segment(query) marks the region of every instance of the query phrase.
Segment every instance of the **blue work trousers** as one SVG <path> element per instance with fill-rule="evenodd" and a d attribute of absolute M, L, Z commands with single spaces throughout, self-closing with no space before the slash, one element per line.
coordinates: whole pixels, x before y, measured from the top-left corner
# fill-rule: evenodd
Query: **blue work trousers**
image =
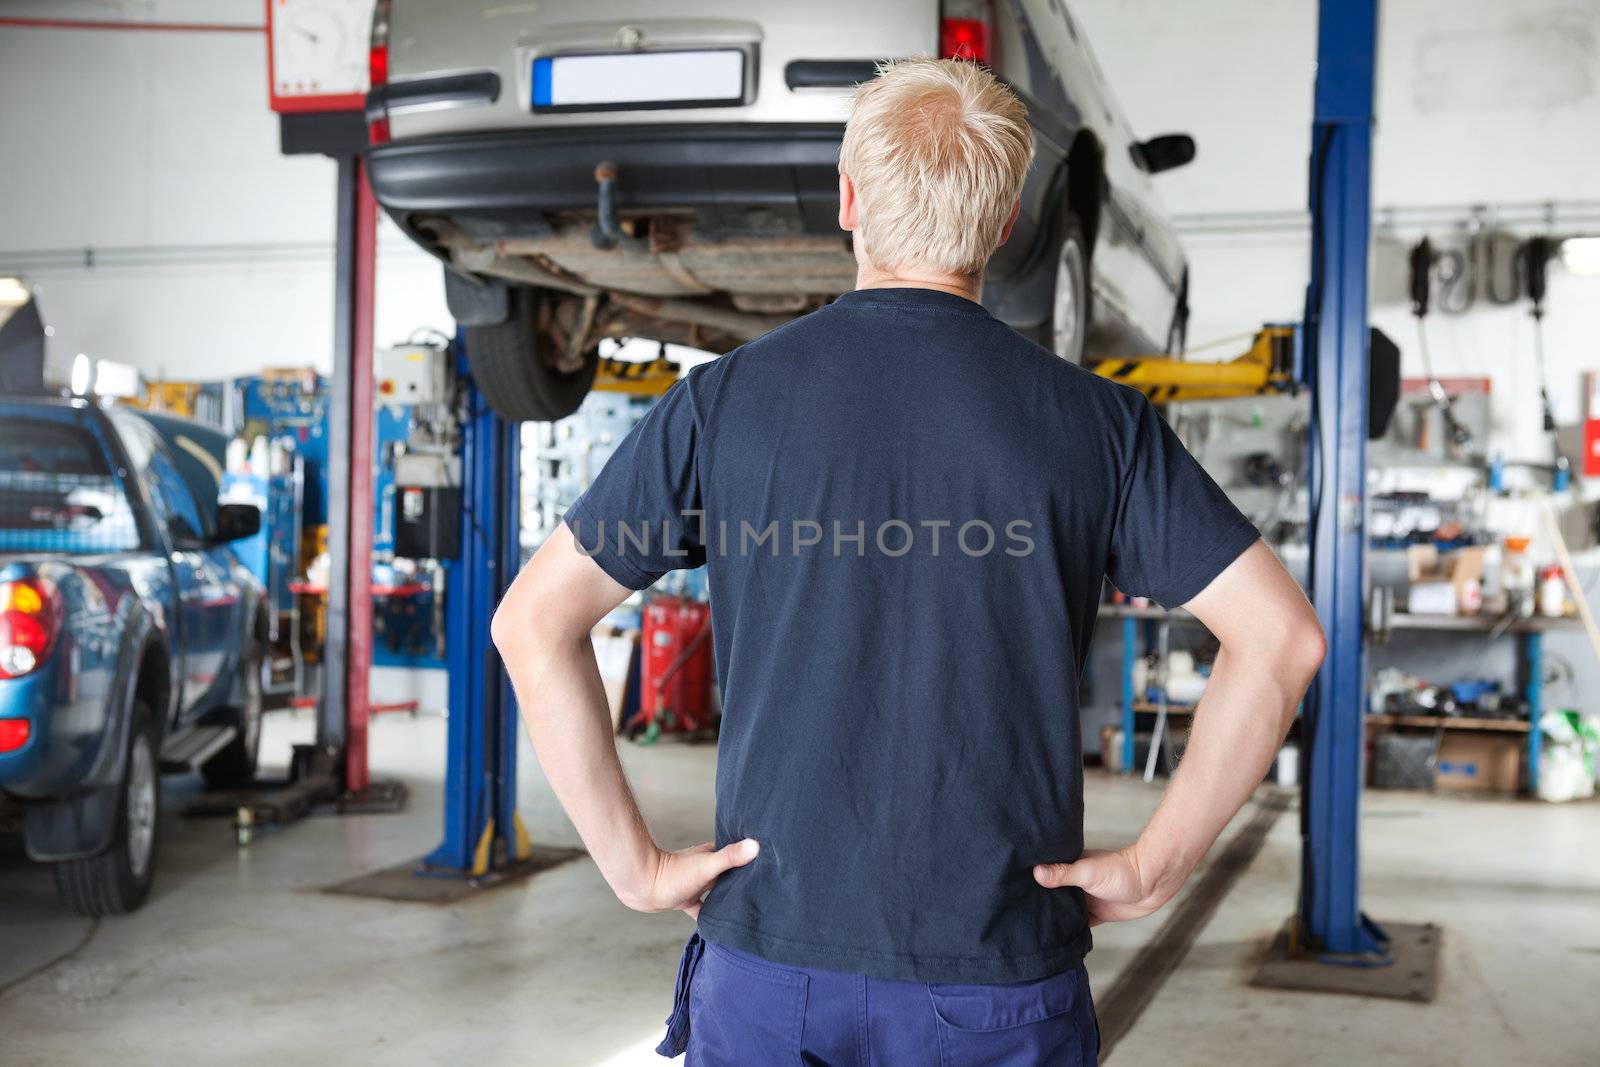
<path fill-rule="evenodd" d="M 673 1013 L 658 1052 L 671 1057 L 687 1051 L 685 1067 L 756 1067 L 803 1064 L 819 1067 L 1035 1067 L 1092 1067 L 1097 1061 L 1099 1033 L 1084 965 L 1039 980 L 1004 984 L 928 984 L 771 963 L 759 957 L 705 941 L 695 934 L 687 942 L 680 965 Z"/>

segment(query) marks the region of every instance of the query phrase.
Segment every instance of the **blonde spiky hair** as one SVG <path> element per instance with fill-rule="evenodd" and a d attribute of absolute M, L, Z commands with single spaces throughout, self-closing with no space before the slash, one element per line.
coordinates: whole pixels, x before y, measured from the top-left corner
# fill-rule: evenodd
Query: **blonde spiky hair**
<path fill-rule="evenodd" d="M 869 262 L 881 270 L 919 269 L 952 274 L 979 275 L 1000 241 L 1001 232 L 1020 193 L 1032 154 L 1032 136 L 1023 103 L 986 68 L 969 61 L 916 58 L 880 66 L 878 76 L 857 88 L 841 148 L 840 167 L 856 188 L 860 225 L 857 237 Z"/>

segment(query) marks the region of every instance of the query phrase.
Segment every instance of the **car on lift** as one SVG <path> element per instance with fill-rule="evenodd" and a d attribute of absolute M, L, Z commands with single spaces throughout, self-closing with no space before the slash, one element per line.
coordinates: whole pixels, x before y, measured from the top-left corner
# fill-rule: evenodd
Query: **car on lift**
<path fill-rule="evenodd" d="M 443 261 L 450 310 L 467 332 L 467 355 L 475 380 L 497 412 L 511 419 L 554 420 L 574 411 L 594 380 L 600 340 L 638 336 L 722 353 L 854 287 L 855 265 L 847 237 L 837 226 L 837 161 L 850 90 L 886 59 L 922 54 L 966 58 L 988 64 L 1026 103 L 1037 144 L 1014 234 L 990 262 L 983 301 L 994 314 L 1066 359 L 1182 350 L 1188 313 L 1187 261 L 1150 178 L 1193 159 L 1195 142 L 1185 134 L 1136 139 L 1076 22 L 1060 0 L 822 0 L 801 4 L 702 0 L 692 16 L 672 16 L 645 0 L 506 5 L 487 0 L 378 0 L 373 27 L 367 167 L 375 197 L 404 231 Z"/>
<path fill-rule="evenodd" d="M 229 543 L 259 531 L 261 514 L 254 505 L 218 502 L 227 437 L 203 424 L 65 397 L 0 399 L 0 807 L 20 805 L 27 852 L 32 859 L 53 864 L 61 901 L 85 915 L 119 914 L 139 907 L 149 892 L 155 869 L 161 771 L 199 769 L 214 787 L 238 787 L 254 779 L 262 709 L 261 664 L 267 627 L 260 584 L 234 555 Z"/>

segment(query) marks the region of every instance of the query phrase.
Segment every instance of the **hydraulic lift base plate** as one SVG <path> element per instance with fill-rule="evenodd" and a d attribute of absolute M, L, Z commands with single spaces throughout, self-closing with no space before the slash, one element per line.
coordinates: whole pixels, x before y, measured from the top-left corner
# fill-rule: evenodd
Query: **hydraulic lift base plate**
<path fill-rule="evenodd" d="M 327 888 L 326 893 L 429 904 L 450 904 L 483 890 L 518 881 L 586 855 L 581 849 L 534 846 L 527 858 L 493 869 L 482 875 L 468 875 L 454 870 L 429 868 L 419 859 L 367 874 Z"/>
<path fill-rule="evenodd" d="M 1442 930 L 1433 924 L 1382 923 L 1382 927 L 1389 937 L 1389 963 L 1379 965 L 1316 954 L 1291 952 L 1288 926 L 1278 934 L 1249 984 L 1259 987 L 1375 997 L 1430 1003 L 1435 999 L 1438 983 L 1438 962 Z"/>
<path fill-rule="evenodd" d="M 307 816 L 328 814 L 347 815 L 396 813 L 404 809 L 409 791 L 403 783 L 391 781 L 373 782 L 361 793 L 342 791 L 332 773 L 312 773 L 303 777 L 275 782 L 258 782 L 246 789 L 227 791 L 211 791 L 198 794 L 183 812 L 188 817 L 232 817 L 239 847 L 247 847 L 263 832 L 284 827 Z"/>

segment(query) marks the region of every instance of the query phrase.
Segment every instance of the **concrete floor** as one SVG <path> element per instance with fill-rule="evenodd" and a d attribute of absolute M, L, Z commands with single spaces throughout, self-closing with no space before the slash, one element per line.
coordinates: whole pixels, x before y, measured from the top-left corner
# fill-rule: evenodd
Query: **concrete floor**
<path fill-rule="evenodd" d="M 635 915 L 615 904 L 593 866 L 582 860 L 446 908 L 323 895 L 326 885 L 420 855 L 438 840 L 444 733 L 441 719 L 387 716 L 372 729 L 375 772 L 405 779 L 413 788 L 411 809 L 400 815 L 312 819 L 239 851 L 225 823 L 167 819 L 156 894 L 132 917 L 92 924 L 61 912 L 47 871 L 26 864 L 15 841 L 0 841 L 0 1061 L 11 1067 L 91 1064 L 390 1065 L 454 1063 L 589 1066 L 661 1063 L 651 1052 L 671 1003 L 675 960 L 690 927 L 684 917 Z M 1600 804 L 1563 806 L 1392 793 L 1370 795 L 1363 825 L 1365 907 L 1379 920 L 1435 921 L 1445 929 L 1439 1000 L 1430 1005 L 1255 990 L 1245 985 L 1253 960 L 1292 907 L 1298 864 L 1297 819 L 1288 814 L 1111 1060 L 1123 1064 L 1504 1064 L 1600 1064 L 1600 1032 L 1592 1022 L 1600 989 Z M 654 749 L 623 748 L 628 769 L 663 844 L 689 845 L 709 832 L 714 751 L 664 743 Z M 1160 789 L 1094 772 L 1088 782 L 1090 845 L 1114 846 L 1138 830 Z M 1102 990 L 1158 924 L 1148 921 L 1099 929 L 1089 970 Z M 534 839 L 555 845 L 577 842 L 525 754 L 523 814 Z M 264 758 L 286 762 L 289 742 L 309 738 L 310 720 L 303 715 L 273 717 Z M 169 812 L 195 784 L 168 780 Z"/>

